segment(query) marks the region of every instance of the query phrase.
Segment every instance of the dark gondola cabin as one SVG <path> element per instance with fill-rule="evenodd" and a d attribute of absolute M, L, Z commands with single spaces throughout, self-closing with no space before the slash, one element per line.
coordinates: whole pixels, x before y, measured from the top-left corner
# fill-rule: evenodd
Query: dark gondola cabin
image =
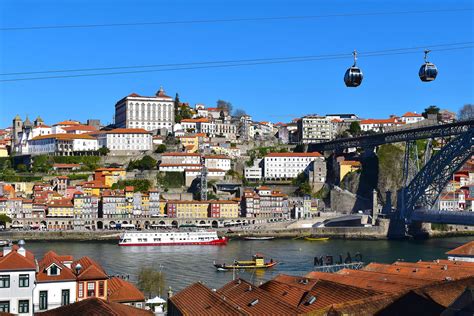
<path fill-rule="evenodd" d="M 427 58 L 430 51 L 431 50 L 425 50 L 424 52 L 425 56 L 424 57 L 425 63 L 420 67 L 419 74 L 420 79 L 424 82 L 429 82 L 435 80 L 437 76 L 438 72 L 437 68 L 434 64 L 429 62 Z"/>
<path fill-rule="evenodd" d="M 424 82 L 429 82 L 435 80 L 438 73 L 437 67 L 434 64 L 427 62 L 420 67 L 419 74 L 420 79 Z"/>
<path fill-rule="evenodd" d="M 363 78 L 363 74 L 361 70 L 357 67 L 353 66 L 348 69 L 347 70 L 344 77 L 344 81 L 347 87 L 358 87 L 362 82 Z"/>
<path fill-rule="evenodd" d="M 356 66 L 357 58 L 357 52 L 355 49 L 353 53 L 354 62 L 353 66 L 347 69 L 344 78 L 345 85 L 348 87 L 358 87 L 362 82 L 363 78 L 363 74 L 361 70 Z"/>

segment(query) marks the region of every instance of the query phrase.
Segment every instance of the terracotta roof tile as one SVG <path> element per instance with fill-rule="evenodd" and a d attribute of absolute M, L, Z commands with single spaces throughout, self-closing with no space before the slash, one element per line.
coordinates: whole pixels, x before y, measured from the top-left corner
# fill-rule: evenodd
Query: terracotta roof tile
<path fill-rule="evenodd" d="M 69 305 L 63 306 L 47 311 L 34 314 L 45 316 L 62 316 L 67 315 L 71 316 L 78 315 L 103 316 L 150 316 L 155 315 L 150 311 L 140 309 L 119 303 L 112 302 L 108 302 L 98 298 L 89 298 Z"/>
<path fill-rule="evenodd" d="M 474 241 L 470 241 L 470 242 L 464 244 L 458 247 L 447 252 L 446 253 L 447 255 L 460 256 L 467 256 L 471 257 L 474 256 Z"/>
<path fill-rule="evenodd" d="M 168 305 L 170 314 L 193 315 L 247 315 L 247 314 L 230 301 L 224 298 L 200 283 L 195 283 L 176 294 L 169 299 L 171 304 Z"/>
<path fill-rule="evenodd" d="M 289 153 L 270 153 L 264 157 L 292 157 L 296 158 L 301 157 L 323 157 L 319 152 L 303 153 L 291 153 L 287 152 Z"/>
<path fill-rule="evenodd" d="M 295 315 L 297 312 L 296 308 L 285 302 L 275 297 L 268 292 L 257 287 L 241 279 L 237 279 L 228 283 L 218 290 L 217 293 L 241 307 L 247 313 L 255 315 Z"/>
<path fill-rule="evenodd" d="M 109 301 L 114 302 L 122 303 L 127 302 L 141 302 L 146 300 L 142 292 L 140 292 L 133 284 L 117 277 L 113 277 L 108 280 L 107 285 L 108 289 L 108 293 L 107 297 Z"/>
<path fill-rule="evenodd" d="M 11 252 L 4 256 L 2 251 L 0 254 L 0 271 L 24 270 L 35 270 L 36 266 L 34 256 L 30 251 L 26 251 L 24 256 L 18 252 L 18 246 L 14 245 L 11 250 Z"/>

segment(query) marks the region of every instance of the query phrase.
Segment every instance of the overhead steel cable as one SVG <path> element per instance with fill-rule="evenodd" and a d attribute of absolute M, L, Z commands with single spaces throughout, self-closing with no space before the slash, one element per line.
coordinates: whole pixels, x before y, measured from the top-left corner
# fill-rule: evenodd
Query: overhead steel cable
<path fill-rule="evenodd" d="M 123 23 L 112 23 L 90 24 L 58 25 L 11 27 L 1 27 L 0 31 L 14 31 L 37 30 L 60 29 L 96 28 L 111 27 L 139 26 L 162 25 L 191 24 L 199 24 L 218 23 L 264 21 L 293 20 L 304 20 L 338 17 L 380 16 L 389 15 L 414 14 L 442 13 L 444 12 L 462 12 L 473 11 L 473 8 L 455 8 L 453 9 L 416 10 L 410 11 L 373 12 L 349 13 L 341 13 L 318 15 L 292 16 L 268 17 L 233 18 L 221 19 L 184 20 L 168 21 L 137 22 Z"/>
<path fill-rule="evenodd" d="M 323 60 L 347 59 L 350 54 L 346 54 L 336 55 L 332 55 L 309 58 L 290 59 L 280 60 L 271 60 L 253 62 L 231 63 L 215 65 L 192 66 L 188 67 L 169 68 L 146 70 L 140 70 L 116 72 L 94 73 L 66 75 L 21 78 L 5 79 L 1 79 L 0 82 L 28 81 L 33 80 L 60 79 L 67 78 L 90 77 L 116 75 L 141 73 L 160 72 L 199 69 L 222 68 L 233 67 L 257 65 L 286 63 L 305 62 Z M 393 51 L 391 52 L 379 52 L 365 53 L 363 57 L 372 57 L 392 55 L 413 54 L 420 52 L 414 51 Z M 432 49 L 432 51 L 446 51 L 459 50 L 473 48 L 474 44 L 470 46 L 454 47 L 448 48 Z"/>
<path fill-rule="evenodd" d="M 210 61 L 204 61 L 184 63 L 155 64 L 145 65 L 117 66 L 89 68 L 65 69 L 56 69 L 40 71 L 18 72 L 0 73 L 0 76 L 28 75 L 35 74 L 61 73 L 94 71 L 109 70 L 132 69 L 148 68 L 169 67 L 189 66 L 196 65 L 203 65 L 222 64 L 233 63 L 256 62 L 286 60 L 301 60 L 317 58 L 334 57 L 343 57 L 350 56 L 350 53 L 337 53 L 335 54 L 312 55 L 300 56 L 278 57 L 232 60 Z M 375 54 L 390 52 L 404 51 L 424 49 L 427 47 L 433 48 L 437 47 L 460 46 L 458 45 L 474 44 L 474 41 L 468 41 L 464 42 L 448 43 L 411 47 L 387 49 L 382 50 L 362 52 L 358 53 L 361 56 L 367 56 Z M 440 49 L 433 49 L 436 51 Z"/>

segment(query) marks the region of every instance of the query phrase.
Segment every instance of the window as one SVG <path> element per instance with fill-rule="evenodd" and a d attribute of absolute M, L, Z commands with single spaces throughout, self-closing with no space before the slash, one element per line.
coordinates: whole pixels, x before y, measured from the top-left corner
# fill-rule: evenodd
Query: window
<path fill-rule="evenodd" d="M 10 276 L 8 275 L 0 275 L 0 288 L 9 288 L 10 286 Z"/>
<path fill-rule="evenodd" d="M 95 296 L 95 282 L 88 282 L 87 285 L 87 297 L 91 297 Z"/>
<path fill-rule="evenodd" d="M 29 287 L 29 275 L 27 274 L 20 274 L 19 277 L 19 287 Z"/>
<path fill-rule="evenodd" d="M 59 273 L 58 274 L 58 269 L 56 265 L 53 264 L 50 269 L 50 275 L 58 275 Z"/>
<path fill-rule="evenodd" d="M 61 306 L 70 304 L 70 290 L 68 289 L 64 290 L 62 290 L 61 301 Z"/>
<path fill-rule="evenodd" d="M 18 303 L 18 312 L 21 313 L 29 313 L 29 300 L 19 300 Z"/>
<path fill-rule="evenodd" d="M 0 301 L 0 312 L 5 312 L 9 313 L 10 311 L 10 306 L 9 301 Z"/>
<path fill-rule="evenodd" d="M 80 284 L 79 282 L 78 295 L 81 299 L 84 295 L 82 294 L 84 294 L 83 291 L 83 283 L 81 282 Z"/>
<path fill-rule="evenodd" d="M 100 297 L 104 296 L 104 281 L 100 281 L 99 283 L 98 296 L 102 296 Z"/>
<path fill-rule="evenodd" d="M 48 307 L 48 292 L 46 291 L 40 291 L 39 294 L 39 309 L 42 310 L 46 310 Z"/>

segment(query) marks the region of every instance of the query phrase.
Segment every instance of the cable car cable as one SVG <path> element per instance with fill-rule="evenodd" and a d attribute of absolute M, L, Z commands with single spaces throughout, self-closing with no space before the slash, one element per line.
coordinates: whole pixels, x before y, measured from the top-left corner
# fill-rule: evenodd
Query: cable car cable
<path fill-rule="evenodd" d="M 300 59 L 307 59 L 329 57 L 340 57 L 349 56 L 349 53 L 337 53 L 335 54 L 312 55 L 266 58 L 247 59 L 233 60 L 211 61 L 204 61 L 185 63 L 156 64 L 144 65 L 122 66 L 103 67 L 91 68 L 63 69 L 57 69 L 40 71 L 18 72 L 0 73 L 0 76 L 20 75 L 56 73 L 79 72 L 105 70 L 114 70 L 125 69 L 144 68 L 167 67 L 183 66 L 198 65 L 215 64 L 234 63 L 247 62 L 270 61 Z M 449 43 L 430 45 L 402 48 L 396 48 L 358 53 L 361 56 L 376 56 L 381 53 L 414 50 L 424 49 L 427 47 L 441 47 L 462 45 L 469 44 L 474 44 L 474 41 L 467 41 L 465 42 Z M 439 49 L 431 49 L 434 51 L 439 51 Z"/>
<path fill-rule="evenodd" d="M 36 30 L 61 29 L 86 28 L 118 27 L 131 26 L 165 25 L 184 24 L 203 24 L 212 23 L 235 22 L 269 21 L 286 20 L 292 20 L 315 19 L 337 17 L 347 17 L 370 16 L 390 15 L 413 14 L 427 14 L 432 13 L 473 11 L 473 8 L 458 8 L 456 9 L 419 10 L 407 11 L 377 12 L 353 13 L 340 13 L 319 15 L 297 16 L 264 17 L 244 18 L 214 19 L 192 20 L 161 21 L 126 23 L 114 23 L 92 24 L 62 25 L 12 27 L 4 27 L 0 28 L 0 31 L 13 31 Z"/>
<path fill-rule="evenodd" d="M 238 63 L 232 64 L 212 65 L 202 66 L 158 69 L 146 70 L 140 70 L 117 72 L 97 73 L 53 76 L 37 77 L 22 78 L 4 79 L 0 79 L 0 82 L 31 81 L 29 80 L 61 79 L 64 78 L 90 77 L 114 75 L 127 74 L 170 71 L 187 70 L 197 69 L 220 68 L 233 67 L 257 65 L 286 63 L 303 62 L 325 60 L 346 59 L 349 54 L 344 54 L 344 56 L 338 56 L 302 59 L 267 61 L 258 62 Z M 365 55 L 365 57 L 372 57 L 392 55 L 410 54 L 419 53 L 415 51 L 410 51 L 408 52 L 394 52 L 380 53 L 369 55 Z M 463 46 L 465 47 L 439 49 L 438 51 L 446 51 L 473 48 L 474 46 Z"/>

